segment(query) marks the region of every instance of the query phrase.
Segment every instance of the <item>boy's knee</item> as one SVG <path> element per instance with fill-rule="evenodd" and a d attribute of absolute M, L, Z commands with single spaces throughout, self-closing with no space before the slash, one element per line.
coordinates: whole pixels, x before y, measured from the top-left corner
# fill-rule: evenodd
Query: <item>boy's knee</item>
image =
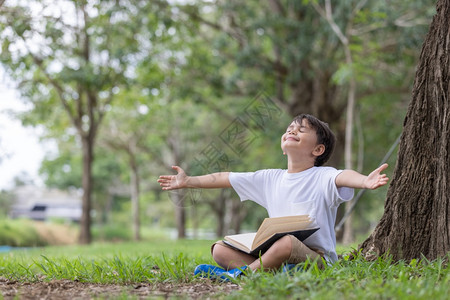
<path fill-rule="evenodd" d="M 227 255 L 228 249 L 227 247 L 217 243 L 215 244 L 214 244 L 211 250 L 211 253 L 214 260 L 220 264 L 222 261 Z"/>
<path fill-rule="evenodd" d="M 214 258 L 214 256 L 215 254 L 219 252 L 220 252 L 220 246 L 221 248 L 220 244 L 216 243 L 211 247 L 211 253 Z M 219 247 L 219 251 L 218 249 Z"/>
<path fill-rule="evenodd" d="M 286 235 L 278 240 L 278 241 L 273 244 L 275 245 L 271 246 L 275 249 L 273 249 L 276 254 L 277 255 L 287 259 L 290 257 L 292 250 L 292 240 L 290 236 Z"/>

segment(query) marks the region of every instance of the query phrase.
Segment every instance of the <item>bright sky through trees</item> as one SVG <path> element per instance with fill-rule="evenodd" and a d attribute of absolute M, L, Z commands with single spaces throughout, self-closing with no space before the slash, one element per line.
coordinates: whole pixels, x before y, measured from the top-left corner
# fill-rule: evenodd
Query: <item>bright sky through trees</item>
<path fill-rule="evenodd" d="M 38 171 L 45 152 L 42 145 L 39 142 L 39 130 L 32 128 L 26 128 L 22 126 L 21 122 L 10 115 L 10 111 L 17 112 L 26 110 L 26 105 L 20 101 L 18 94 L 10 84 L 5 84 L 5 80 L 1 80 L 0 85 L 0 158 L 0 189 L 7 189 L 12 186 L 14 177 L 26 174 L 27 178 L 31 178 L 37 184 L 41 183 L 38 177 Z M 1 78 L 6 78 L 2 73 Z"/>

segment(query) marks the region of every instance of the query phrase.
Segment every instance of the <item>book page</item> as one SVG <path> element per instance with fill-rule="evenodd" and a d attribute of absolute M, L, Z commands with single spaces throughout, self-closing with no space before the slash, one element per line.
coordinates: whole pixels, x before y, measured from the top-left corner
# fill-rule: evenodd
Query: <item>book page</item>
<path fill-rule="evenodd" d="M 231 243 L 236 247 L 246 251 L 250 252 L 252 247 L 253 241 L 256 235 L 256 232 L 251 232 L 253 233 L 248 233 L 232 235 L 225 236 L 225 241 L 227 241 Z"/>
<path fill-rule="evenodd" d="M 304 222 L 309 223 L 310 221 L 309 215 L 299 215 L 297 216 L 276 217 L 272 218 L 265 218 L 261 225 L 260 226 L 257 232 L 262 232 L 258 234 L 261 234 L 270 227 L 276 224 L 284 224 L 294 222 Z"/>
<path fill-rule="evenodd" d="M 263 222 L 258 230 L 255 238 L 252 245 L 252 249 L 257 247 L 267 239 L 271 237 L 275 233 L 295 231 L 303 229 L 309 228 L 312 222 L 306 214 L 301 216 L 294 216 L 274 218 L 266 218 Z"/>

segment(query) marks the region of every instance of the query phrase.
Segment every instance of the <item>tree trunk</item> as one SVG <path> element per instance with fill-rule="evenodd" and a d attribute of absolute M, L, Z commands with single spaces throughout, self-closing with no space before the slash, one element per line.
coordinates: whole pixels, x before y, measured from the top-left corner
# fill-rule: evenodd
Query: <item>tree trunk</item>
<path fill-rule="evenodd" d="M 192 234 L 192 238 L 195 240 L 199 238 L 199 233 L 198 235 L 199 229 L 199 222 L 197 208 L 195 204 L 193 205 L 192 205 L 190 210 L 191 214 L 192 226 L 193 233 Z"/>
<path fill-rule="evenodd" d="M 130 177 L 131 199 L 132 213 L 133 235 L 135 241 L 139 241 L 141 239 L 140 230 L 140 205 L 139 203 L 140 187 L 138 168 L 135 157 L 133 151 L 129 151 L 129 155 L 131 171 Z"/>
<path fill-rule="evenodd" d="M 182 239 L 186 238 L 186 226 L 185 228 L 186 220 L 186 212 L 185 203 L 186 191 L 184 190 L 178 190 L 176 191 L 171 193 L 172 197 L 172 201 L 174 202 L 175 206 L 175 215 L 177 231 L 178 235 L 177 236 L 178 239 Z"/>
<path fill-rule="evenodd" d="M 397 163 L 387 196 L 384 215 L 372 234 L 360 247 L 365 257 L 372 258 L 387 253 L 391 254 L 395 260 L 403 259 L 408 260 L 423 256 L 430 260 L 445 256 L 450 250 L 450 147 L 450 93 L 449 89 L 450 67 L 450 0 L 439 0 L 437 4 L 437 13 L 434 17 L 427 36 L 423 45 L 412 93 L 412 99 L 404 123 Z"/>
<path fill-rule="evenodd" d="M 213 200 L 212 207 L 213 210 L 216 216 L 216 236 L 219 237 L 223 237 L 225 234 L 226 226 L 225 226 L 226 204 L 226 203 L 228 199 L 225 189 L 222 189 L 219 194 L 217 198 Z"/>
<path fill-rule="evenodd" d="M 236 234 L 240 233 L 241 229 L 241 225 L 244 219 L 247 214 L 247 209 L 245 208 L 241 205 L 241 201 L 237 199 L 232 199 L 231 208 L 231 217 L 230 226 L 233 230 L 234 234 Z"/>
<path fill-rule="evenodd" d="M 82 186 L 83 191 L 82 202 L 82 212 L 80 228 L 79 243 L 82 244 L 89 244 L 91 241 L 91 233 L 90 229 L 91 225 L 91 218 L 90 213 L 91 209 L 92 175 L 92 163 L 94 158 L 93 151 L 93 137 L 88 136 L 82 136 L 82 149 L 83 163 Z"/>
<path fill-rule="evenodd" d="M 349 83 L 348 93 L 347 100 L 345 140 L 345 169 L 353 169 L 353 152 L 352 148 L 353 142 L 354 114 L 355 105 L 356 83 L 355 77 L 351 76 Z M 353 243 L 354 239 L 353 221 L 353 217 L 354 216 L 350 215 L 345 224 L 344 229 L 343 238 L 342 242 L 347 245 Z M 346 58 L 346 64 L 353 68 L 353 61 L 349 45 L 343 43 L 345 48 Z M 345 210 L 349 211 L 352 205 L 354 200 L 352 200 L 345 203 Z"/>
<path fill-rule="evenodd" d="M 171 191 L 172 200 L 175 205 L 175 215 L 176 223 L 178 234 L 178 239 L 186 238 L 186 201 L 187 191 L 184 189 L 179 189 L 181 190 Z M 180 166 L 184 158 L 182 150 L 178 142 L 181 139 L 175 138 L 177 133 L 172 133 L 172 135 L 167 138 L 167 143 L 171 152 L 172 160 L 172 164 Z M 169 165 L 168 163 L 165 165 Z"/>

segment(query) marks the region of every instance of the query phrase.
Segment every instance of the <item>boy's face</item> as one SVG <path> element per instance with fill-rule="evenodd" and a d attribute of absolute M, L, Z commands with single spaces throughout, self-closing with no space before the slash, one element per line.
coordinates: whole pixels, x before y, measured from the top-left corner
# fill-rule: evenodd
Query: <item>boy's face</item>
<path fill-rule="evenodd" d="M 281 147 L 283 151 L 287 154 L 303 155 L 310 158 L 315 159 L 316 156 L 320 156 L 324 150 L 324 145 L 317 145 L 317 137 L 316 132 L 310 125 L 307 119 L 302 119 L 300 124 L 296 122 L 292 122 L 288 127 L 285 134 L 282 135 L 281 142 Z"/>

